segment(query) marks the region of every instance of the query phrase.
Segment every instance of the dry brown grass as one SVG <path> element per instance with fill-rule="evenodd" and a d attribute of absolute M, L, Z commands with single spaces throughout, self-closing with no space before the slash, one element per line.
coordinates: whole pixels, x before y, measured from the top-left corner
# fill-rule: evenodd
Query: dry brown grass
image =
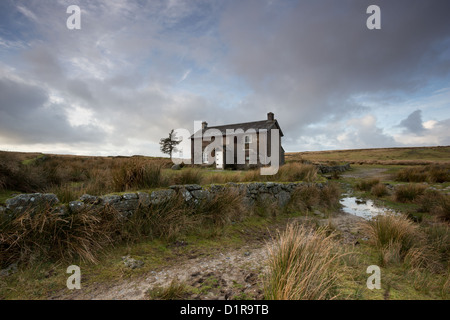
<path fill-rule="evenodd" d="M 363 224 L 363 228 L 366 234 L 368 234 L 371 244 L 376 247 L 380 255 L 380 263 L 384 266 L 390 263 L 394 263 L 402 261 L 408 253 L 413 254 L 409 251 L 413 248 L 422 248 L 421 245 L 424 239 L 424 235 L 420 231 L 417 225 L 406 217 L 406 216 L 398 214 L 386 214 L 384 215 L 380 215 Z"/>
<path fill-rule="evenodd" d="M 403 169 L 397 172 L 395 178 L 397 181 L 410 182 L 418 182 L 441 183 L 450 181 L 450 165 L 446 165 L 442 164 L 440 165 L 435 164 L 431 165 L 416 167 L 411 167 Z"/>
<path fill-rule="evenodd" d="M 119 217 L 115 212 L 106 209 L 95 213 L 87 210 L 73 215 L 60 216 L 52 208 L 44 207 L 35 212 L 30 210 L 10 220 L 0 222 L 0 242 L 3 249 L 0 264 L 16 261 L 32 262 L 38 259 L 42 261 L 48 260 L 69 259 L 76 257 L 86 261 L 95 262 L 97 254 L 105 247 L 113 243 L 113 236 L 117 226 Z"/>
<path fill-rule="evenodd" d="M 367 179 L 359 181 L 356 185 L 356 188 L 359 190 L 366 191 L 370 191 L 372 187 L 380 183 L 380 179 L 376 178 L 370 178 L 372 179 Z"/>
<path fill-rule="evenodd" d="M 407 184 L 405 185 L 401 185 L 397 186 L 394 192 L 394 197 L 395 201 L 401 202 L 403 203 L 408 202 L 412 202 L 418 198 L 423 195 L 426 189 L 426 186 L 419 184 Z"/>
<path fill-rule="evenodd" d="M 268 262 L 268 272 L 264 279 L 264 293 L 265 299 L 274 300 L 313 300 L 332 299 L 336 297 L 334 290 L 335 284 L 338 278 L 338 272 L 336 265 L 339 255 L 332 235 L 327 235 L 325 229 L 320 229 L 316 231 L 309 230 L 302 226 L 290 224 L 284 232 L 278 235 L 273 245 L 268 246 L 269 255 Z"/>
<path fill-rule="evenodd" d="M 150 208 L 139 207 L 132 215 L 126 218 L 110 207 L 98 208 L 87 208 L 81 212 L 63 215 L 55 208 L 44 207 L 10 218 L 0 215 L 0 266 L 17 261 L 27 262 L 52 260 L 56 261 L 77 258 L 95 263 L 98 255 L 106 247 L 117 243 L 142 241 L 146 239 L 160 239 L 171 241 L 189 234 L 217 234 L 227 225 L 234 221 L 240 221 L 253 213 L 251 209 L 244 207 L 242 195 L 233 189 L 227 187 L 222 193 L 199 201 L 196 205 L 185 201 L 181 194 L 156 204 L 152 204 Z"/>
<path fill-rule="evenodd" d="M 376 183 L 370 190 L 371 194 L 377 197 L 382 197 L 388 194 L 388 191 L 385 185 L 380 183 Z"/>

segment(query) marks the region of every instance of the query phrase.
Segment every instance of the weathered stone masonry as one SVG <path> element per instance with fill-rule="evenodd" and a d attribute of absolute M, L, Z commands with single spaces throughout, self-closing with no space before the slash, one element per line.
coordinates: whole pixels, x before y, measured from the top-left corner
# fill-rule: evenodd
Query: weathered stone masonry
<path fill-rule="evenodd" d="M 186 185 L 177 185 L 171 186 L 167 189 L 162 189 L 149 192 L 139 192 L 127 193 L 119 195 L 110 195 L 98 196 L 84 195 L 78 200 L 65 204 L 60 203 L 56 195 L 52 194 L 43 194 L 39 193 L 31 194 L 21 194 L 13 198 L 6 200 L 6 207 L 0 206 L 0 215 L 12 218 L 28 210 L 34 213 L 40 206 L 51 207 L 55 214 L 64 215 L 75 214 L 89 208 L 101 208 L 107 206 L 112 207 L 124 216 L 131 216 L 139 207 L 150 208 L 152 204 L 157 204 L 176 196 L 181 195 L 185 201 L 195 204 L 200 201 L 214 197 L 228 188 L 235 190 L 242 194 L 244 198 L 244 204 L 251 205 L 258 201 L 276 201 L 281 208 L 288 203 L 294 190 L 299 187 L 311 183 L 299 182 L 288 183 L 262 182 L 254 182 L 252 183 L 228 183 L 224 185 L 219 185 L 215 184 L 207 186 L 202 186 L 194 184 Z M 325 185 L 321 183 L 314 183 L 317 187 L 321 188 Z"/>

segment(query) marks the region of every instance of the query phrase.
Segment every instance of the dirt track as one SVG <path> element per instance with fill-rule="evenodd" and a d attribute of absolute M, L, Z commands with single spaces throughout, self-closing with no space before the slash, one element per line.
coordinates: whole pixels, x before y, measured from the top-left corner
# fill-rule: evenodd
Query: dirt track
<path fill-rule="evenodd" d="M 289 222 L 307 223 L 312 218 L 301 217 L 288 220 L 284 225 L 279 225 L 270 232 L 264 232 L 248 241 L 246 245 L 236 250 L 230 250 L 222 252 L 218 250 L 207 257 L 191 258 L 187 256 L 169 267 L 134 278 L 111 283 L 103 283 L 88 287 L 84 290 L 77 290 L 68 295 L 66 290 L 55 296 L 51 299 L 90 299 L 109 300 L 113 299 L 130 300 L 148 299 L 147 291 L 160 287 L 167 287 L 174 280 L 194 288 L 193 292 L 188 293 L 184 298 L 191 299 L 204 299 L 225 300 L 234 298 L 253 299 L 263 299 L 261 279 L 264 272 L 264 262 L 267 257 L 267 251 L 266 246 L 271 244 L 275 230 L 282 228 Z M 359 230 L 358 223 L 363 219 L 352 215 L 340 213 L 336 213 L 331 219 L 319 219 L 319 223 L 324 224 L 332 223 L 335 228 L 341 232 L 341 241 L 348 243 L 355 243 Z"/>

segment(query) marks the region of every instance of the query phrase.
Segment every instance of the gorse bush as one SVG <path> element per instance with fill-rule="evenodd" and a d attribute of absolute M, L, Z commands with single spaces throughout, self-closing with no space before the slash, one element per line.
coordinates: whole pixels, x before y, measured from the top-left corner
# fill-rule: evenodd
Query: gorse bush
<path fill-rule="evenodd" d="M 264 288 L 264 295 L 265 299 L 274 300 L 312 300 L 331 299 L 335 297 L 334 289 L 339 273 L 336 265 L 340 256 L 332 235 L 327 235 L 325 229 L 320 229 L 316 231 L 309 230 L 304 227 L 293 224 L 288 226 L 284 232 L 278 235 L 273 245 L 268 246 L 268 271 L 263 280 Z"/>

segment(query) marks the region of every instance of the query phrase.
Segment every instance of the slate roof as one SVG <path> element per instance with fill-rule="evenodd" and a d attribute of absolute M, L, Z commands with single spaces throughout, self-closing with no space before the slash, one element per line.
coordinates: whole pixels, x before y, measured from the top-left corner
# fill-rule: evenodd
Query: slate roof
<path fill-rule="evenodd" d="M 278 120 L 263 120 L 261 121 L 257 121 L 242 123 L 224 125 L 216 126 L 209 126 L 208 125 L 206 129 L 202 129 L 202 136 L 205 136 L 204 132 L 210 129 L 216 129 L 220 130 L 223 135 L 226 135 L 226 130 L 229 129 L 234 130 L 241 129 L 245 132 L 250 129 L 255 129 L 257 133 L 260 130 L 265 129 L 268 131 L 275 128 L 280 130 L 280 136 L 284 135 L 277 121 Z M 192 134 L 191 139 L 195 138 Z"/>

